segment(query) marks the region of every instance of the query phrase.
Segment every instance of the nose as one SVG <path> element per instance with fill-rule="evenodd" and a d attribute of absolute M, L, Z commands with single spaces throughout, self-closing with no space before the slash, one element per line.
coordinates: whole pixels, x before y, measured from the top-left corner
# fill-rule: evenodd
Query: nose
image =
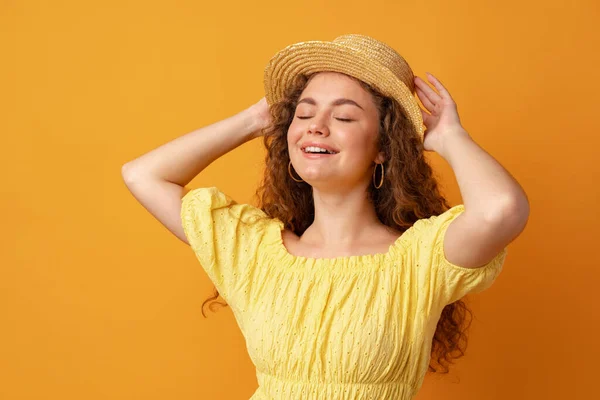
<path fill-rule="evenodd" d="M 319 118 L 315 117 L 310 121 L 307 133 L 312 134 L 316 134 L 328 136 L 329 134 L 329 130 L 327 124 L 323 122 L 326 119 L 323 117 Z"/>

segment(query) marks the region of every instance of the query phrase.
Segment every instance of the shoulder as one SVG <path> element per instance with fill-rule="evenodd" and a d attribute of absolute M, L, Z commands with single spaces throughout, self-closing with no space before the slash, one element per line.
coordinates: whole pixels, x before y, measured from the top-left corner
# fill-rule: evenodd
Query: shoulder
<path fill-rule="evenodd" d="M 218 188 L 214 187 L 203 187 L 190 190 L 182 196 L 182 204 L 185 208 L 197 210 L 202 209 L 206 211 L 210 211 L 217 210 L 226 211 L 231 214 L 239 216 L 242 222 L 251 223 L 258 219 L 267 217 L 266 213 L 261 209 L 248 203 L 239 203 L 230 196 Z"/>
<path fill-rule="evenodd" d="M 206 243 L 217 238 L 224 240 L 231 240 L 231 238 L 241 236 L 246 237 L 250 236 L 261 235 L 264 229 L 271 220 L 262 209 L 247 203 L 239 203 L 216 187 L 206 187 L 191 190 L 183 196 L 181 208 L 181 220 L 190 243 Z"/>

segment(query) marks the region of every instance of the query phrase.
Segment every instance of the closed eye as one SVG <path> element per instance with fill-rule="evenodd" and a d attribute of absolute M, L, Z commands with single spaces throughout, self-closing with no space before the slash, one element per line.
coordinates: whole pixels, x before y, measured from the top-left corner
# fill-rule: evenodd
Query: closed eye
<path fill-rule="evenodd" d="M 347 119 L 339 118 L 335 118 L 338 120 L 345 122 L 350 122 L 354 120 L 351 119 Z M 312 117 L 303 116 L 299 116 L 296 118 L 303 119 L 307 119 Z"/>

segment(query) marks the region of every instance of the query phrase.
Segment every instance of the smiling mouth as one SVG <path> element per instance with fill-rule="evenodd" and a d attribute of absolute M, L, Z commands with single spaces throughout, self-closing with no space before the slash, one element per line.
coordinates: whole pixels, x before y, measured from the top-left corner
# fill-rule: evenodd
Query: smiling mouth
<path fill-rule="evenodd" d="M 304 154 L 308 154 L 321 155 L 319 154 L 326 155 L 334 155 L 339 153 L 340 152 L 331 151 L 327 150 L 329 151 L 323 152 L 319 151 L 315 152 L 309 152 L 304 149 L 301 149 L 301 150 Z"/>

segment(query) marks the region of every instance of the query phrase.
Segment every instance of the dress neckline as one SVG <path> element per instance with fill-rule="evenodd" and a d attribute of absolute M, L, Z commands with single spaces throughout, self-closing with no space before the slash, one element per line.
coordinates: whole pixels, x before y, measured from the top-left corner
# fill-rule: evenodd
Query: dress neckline
<path fill-rule="evenodd" d="M 291 254 L 285 246 L 283 240 L 283 233 L 285 230 L 285 225 L 279 218 L 273 218 L 276 223 L 275 238 L 274 244 L 277 251 L 280 256 L 291 264 L 297 263 L 306 264 L 313 264 L 317 265 L 325 264 L 329 265 L 334 264 L 347 264 L 351 265 L 360 264 L 379 264 L 383 261 L 390 260 L 392 256 L 405 251 L 410 244 L 409 235 L 413 230 L 413 226 L 410 227 L 401 234 L 389 247 L 385 253 L 375 253 L 359 255 L 342 256 L 321 258 L 308 257 Z"/>

